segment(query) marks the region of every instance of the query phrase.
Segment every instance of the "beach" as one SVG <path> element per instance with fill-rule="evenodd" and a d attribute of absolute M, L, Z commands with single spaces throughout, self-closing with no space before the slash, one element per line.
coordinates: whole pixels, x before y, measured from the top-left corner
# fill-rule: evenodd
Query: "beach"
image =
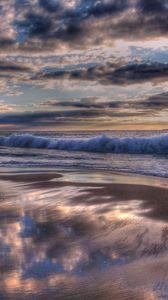
<path fill-rule="evenodd" d="M 0 179 L 0 300 L 168 300 L 168 0 L 0 0 Z"/>
<path fill-rule="evenodd" d="M 18 170 L 6 170 L 0 174 L 0 222 L 1 226 L 0 241 L 1 248 L 0 263 L 1 274 L 0 299 L 82 299 L 149 300 L 168 299 L 168 280 L 167 276 L 168 262 L 168 208 L 167 204 L 168 196 L 168 179 L 156 177 L 133 175 L 135 174 L 92 171 L 69 171 L 59 172 L 30 169 L 26 171 Z"/>

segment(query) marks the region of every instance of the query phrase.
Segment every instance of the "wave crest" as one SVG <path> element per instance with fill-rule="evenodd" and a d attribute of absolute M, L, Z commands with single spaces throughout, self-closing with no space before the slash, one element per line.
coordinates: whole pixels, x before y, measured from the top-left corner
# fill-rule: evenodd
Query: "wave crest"
<path fill-rule="evenodd" d="M 168 134 L 163 134 L 158 136 L 144 137 L 136 137 L 118 138 L 110 137 L 106 135 L 102 135 L 94 138 L 86 139 L 54 139 L 31 135 L 32 134 L 23 134 L 21 135 L 17 134 L 13 134 L 6 137 L 0 135 L 0 146 L 10 147 L 27 148 L 32 148 L 51 149 L 73 151 L 100 152 L 101 153 L 117 153 L 140 154 L 157 154 L 164 155 L 168 154 Z"/>

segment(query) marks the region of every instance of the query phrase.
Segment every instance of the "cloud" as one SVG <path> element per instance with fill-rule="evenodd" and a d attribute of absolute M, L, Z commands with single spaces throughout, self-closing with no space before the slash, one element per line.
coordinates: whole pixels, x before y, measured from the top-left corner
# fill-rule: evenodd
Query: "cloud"
<path fill-rule="evenodd" d="M 39 0 L 39 5 L 46 10 L 51 13 L 56 12 L 61 9 L 61 3 L 59 1 L 55 1 L 49 0 L 48 1 L 44 0 Z"/>
<path fill-rule="evenodd" d="M 168 7 L 167 6 L 167 0 L 140 0 L 138 3 L 138 7 L 139 7 L 142 13 L 147 14 L 153 15 L 164 14 Z"/>
<path fill-rule="evenodd" d="M 87 111 L 79 111 L 73 110 L 75 111 L 52 111 L 54 112 L 49 111 L 41 112 L 42 111 L 36 112 L 29 112 L 10 114 L 1 114 L 0 117 L 0 124 L 24 124 L 31 125 L 29 124 L 38 125 L 42 124 L 44 125 L 57 124 L 67 122 L 75 118 L 75 119 L 84 118 L 96 117 L 96 116 L 100 115 L 100 112 L 92 111 L 91 110 Z"/>
<path fill-rule="evenodd" d="M 5 100 L 0 100 L 0 108 L 1 114 L 3 111 L 3 113 L 7 112 L 11 112 L 16 110 L 16 105 L 12 104 L 9 104 L 4 101 Z"/>
<path fill-rule="evenodd" d="M 167 106 L 167 94 L 160 89 L 165 87 L 168 79 L 167 46 L 168 12 L 167 0 L 50 0 L 1 0 L 0 7 L 0 78 L 1 98 L 13 96 L 15 101 L 21 105 L 20 111 L 27 109 L 33 111 L 22 114 L 7 114 L 14 109 L 1 103 L 0 107 L 2 112 L 0 120 L 1 124 L 30 124 L 41 125 L 85 122 L 114 120 L 118 119 L 123 121 L 132 117 L 141 116 L 150 117 L 157 112 L 163 115 L 163 111 Z M 42 100 L 36 102 L 37 97 Z M 44 101 L 45 97 L 50 100 Z M 141 44 L 145 41 L 145 45 Z"/>
<path fill-rule="evenodd" d="M 30 70 L 30 68 L 20 64 L 10 63 L 12 62 L 6 62 L 0 61 L 0 73 L 3 72 L 29 72 Z"/>
<path fill-rule="evenodd" d="M 116 66 L 111 63 L 107 63 L 106 65 L 90 67 L 86 68 L 80 68 L 72 70 L 60 69 L 55 69 L 49 68 L 51 69 L 44 70 L 36 74 L 33 79 L 35 80 L 50 79 L 61 80 L 90 81 L 90 82 L 94 81 L 99 83 L 103 85 L 121 85 L 121 86 L 140 83 L 151 82 L 155 83 L 163 81 L 163 82 L 168 80 L 168 63 L 153 63 L 143 63 L 141 64 L 131 63 L 121 66 Z"/>
<path fill-rule="evenodd" d="M 69 109 L 69 116 L 72 110 L 72 116 L 74 113 L 73 108 L 77 111 L 79 116 L 82 111 L 86 111 L 88 109 L 95 113 L 95 118 L 97 113 L 97 118 L 102 117 L 106 118 L 113 117 L 117 118 L 133 116 L 146 116 L 150 117 L 155 114 L 159 114 L 162 110 L 165 111 L 168 107 L 168 93 L 164 93 L 158 94 L 148 97 L 144 98 L 143 100 L 139 99 L 125 100 L 116 100 L 110 101 L 104 98 L 94 97 L 79 98 L 59 99 L 50 99 L 40 103 L 35 107 L 46 109 L 56 110 L 65 109 Z"/>
<path fill-rule="evenodd" d="M 22 94 L 19 87 L 20 83 L 23 82 L 27 81 L 30 77 L 33 70 L 30 65 L 20 62 L 16 63 L 11 61 L 5 60 L 4 61 L 0 60 L 0 92 L 5 94 L 7 96 L 17 96 Z"/>
<path fill-rule="evenodd" d="M 47 127 L 72 125 L 79 126 L 85 124 L 96 124 L 100 126 L 108 122 L 109 124 L 115 122 L 122 123 L 123 121 L 135 119 L 137 121 L 143 118 L 150 120 L 152 116 L 157 115 L 162 111 L 168 110 L 168 93 L 157 94 L 143 99 L 121 100 L 109 100 L 103 97 L 95 96 L 91 96 L 75 98 L 49 99 L 38 104 L 34 104 L 35 111 L 20 112 L 20 113 L 17 112 L 18 108 L 14 105 L 8 104 L 1 100 L 0 105 L 1 112 L 0 117 L 0 125 L 16 125 L 23 128 L 44 126 Z"/>
<path fill-rule="evenodd" d="M 111 108 L 116 108 L 120 106 L 120 103 L 117 101 L 107 101 L 97 96 L 90 96 L 86 97 L 79 98 L 59 99 L 61 100 L 50 99 L 43 102 L 39 105 L 40 107 L 49 108 L 58 108 L 63 107 L 61 108 L 67 107 L 67 108 L 86 109 L 93 109 L 97 110 Z"/>
<path fill-rule="evenodd" d="M 131 53 L 131 57 L 133 60 L 138 59 L 149 61 L 158 62 L 164 63 L 168 61 L 168 47 L 166 47 L 166 46 L 162 48 L 162 47 L 155 49 L 151 48 L 153 47 L 147 48 L 132 46 L 130 48 Z"/>
<path fill-rule="evenodd" d="M 133 40 L 142 39 L 149 39 L 155 37 L 167 37 L 167 32 L 168 20 L 167 16 L 168 12 L 167 0 L 104 0 L 100 1 L 96 0 L 67 1 L 61 0 L 56 1 L 52 0 L 44 1 L 46 0 L 33 1 L 29 0 L 25 1 L 9 0 L 1 2 L 1 7 L 2 15 L 0 40 L 1 52 L 5 49 L 9 52 L 15 51 L 19 53 L 28 52 L 49 52 L 66 50 L 75 49 L 88 49 L 92 46 L 103 45 L 112 45 L 116 40 L 121 39 Z"/>
<path fill-rule="evenodd" d="M 103 108 L 99 109 L 92 108 L 88 110 L 86 106 L 85 109 L 77 109 L 67 110 L 45 111 L 26 112 L 22 113 L 6 113 L 0 115 L 0 125 L 8 124 L 9 125 L 18 125 L 22 127 L 42 126 L 46 127 L 51 126 L 57 126 L 64 125 L 62 126 L 71 125 L 75 125 L 79 126 L 85 124 L 95 124 L 100 125 L 105 122 L 112 122 L 117 119 L 122 121 L 124 119 L 128 117 L 132 117 L 131 118 L 139 116 L 144 115 L 144 112 L 136 111 L 123 111 L 117 110 L 119 111 L 111 110 L 107 110 Z"/>
<path fill-rule="evenodd" d="M 165 93 L 154 95 L 148 98 L 144 101 L 139 101 L 137 104 L 138 107 L 142 107 L 148 109 L 156 110 L 156 112 L 159 110 L 164 110 L 168 109 L 168 94 L 166 91 Z"/>

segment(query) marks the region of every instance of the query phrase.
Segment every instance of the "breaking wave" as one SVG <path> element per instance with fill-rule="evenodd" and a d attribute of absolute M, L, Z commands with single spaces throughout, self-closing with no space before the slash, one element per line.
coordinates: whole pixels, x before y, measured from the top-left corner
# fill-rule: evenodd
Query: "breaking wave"
<path fill-rule="evenodd" d="M 168 155 L 168 134 L 163 134 L 158 136 L 142 137 L 133 137 L 121 138 L 111 137 L 104 135 L 88 139 L 54 139 L 37 136 L 29 134 L 24 134 L 20 135 L 16 134 L 13 134 L 9 136 L 0 136 L 0 146 L 10 147 L 25 148 L 30 148 L 51 149 L 73 151 L 100 152 L 101 153 L 117 153 L 140 154 L 149 154 Z"/>

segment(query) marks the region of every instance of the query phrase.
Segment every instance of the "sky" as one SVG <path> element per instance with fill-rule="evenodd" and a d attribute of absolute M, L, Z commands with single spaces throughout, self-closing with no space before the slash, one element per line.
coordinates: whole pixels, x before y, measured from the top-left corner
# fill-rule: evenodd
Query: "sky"
<path fill-rule="evenodd" d="M 57 131 L 92 130 L 161 130 L 168 129 L 168 0 L 0 0 L 0 130 L 24 131 L 53 130 Z"/>

